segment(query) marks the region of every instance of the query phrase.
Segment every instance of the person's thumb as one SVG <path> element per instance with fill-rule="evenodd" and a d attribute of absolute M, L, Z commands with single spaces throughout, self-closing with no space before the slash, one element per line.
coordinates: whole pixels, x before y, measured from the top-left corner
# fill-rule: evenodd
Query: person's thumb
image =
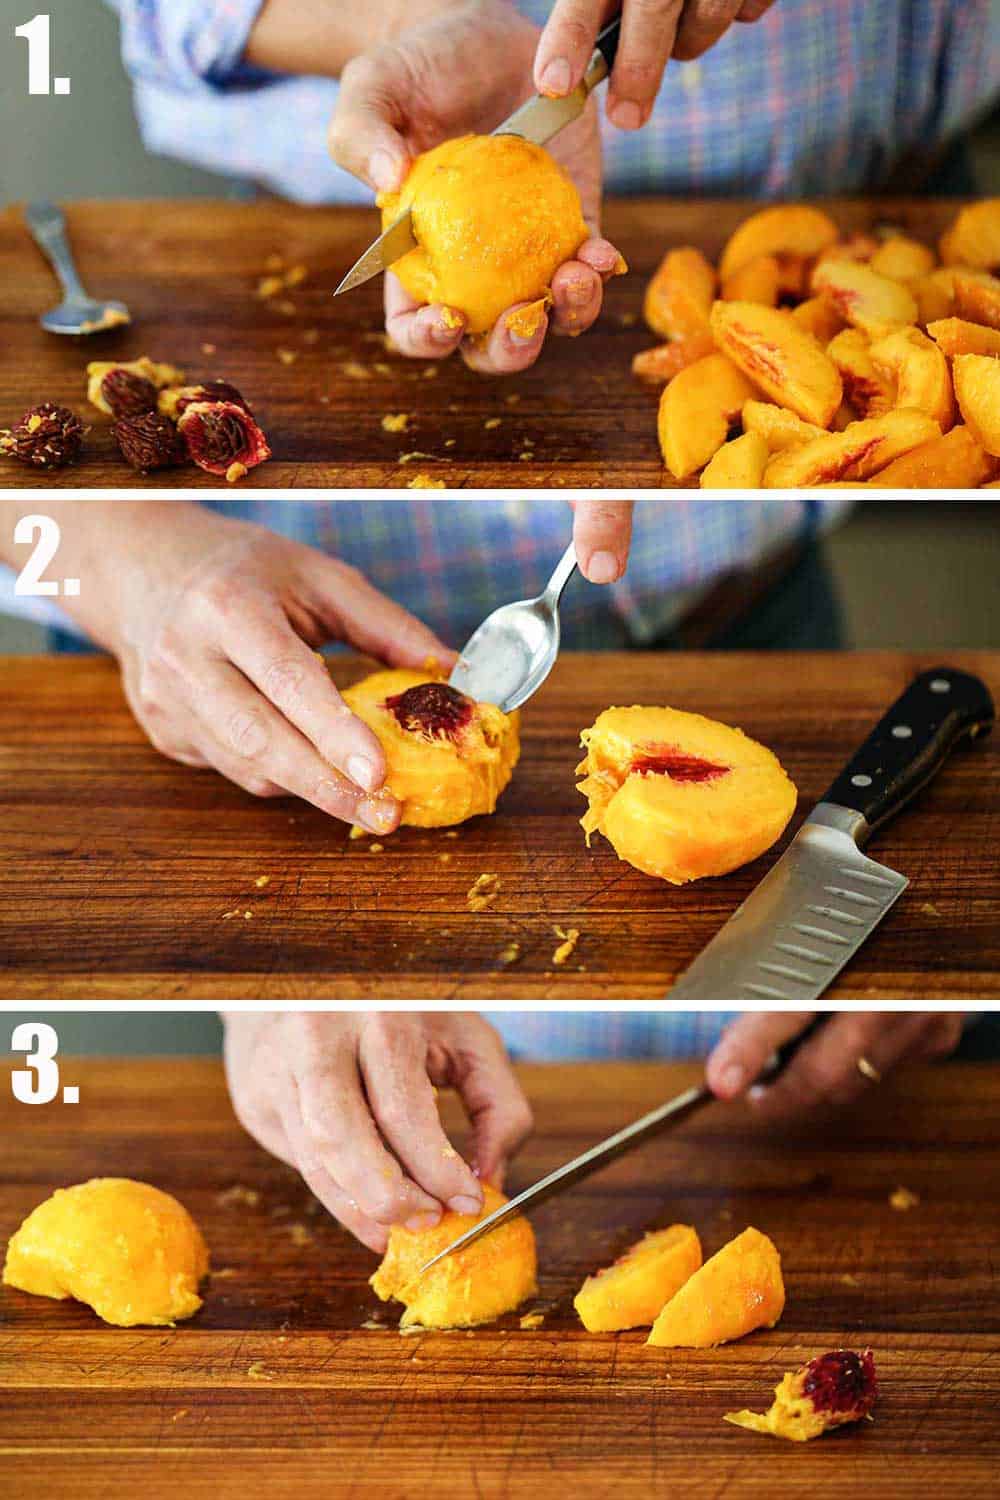
<path fill-rule="evenodd" d="M 382 49 L 352 60 L 342 72 L 337 105 L 329 128 L 328 145 L 335 162 L 380 193 L 396 192 L 402 184 L 410 167 L 410 153 L 400 130 L 404 120 L 401 102 L 405 83 L 394 66 L 391 49 Z"/>

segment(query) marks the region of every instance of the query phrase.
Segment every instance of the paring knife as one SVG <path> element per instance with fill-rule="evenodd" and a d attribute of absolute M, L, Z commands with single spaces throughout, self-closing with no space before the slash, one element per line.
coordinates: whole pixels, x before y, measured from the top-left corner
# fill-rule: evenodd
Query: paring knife
<path fill-rule="evenodd" d="M 874 830 L 890 818 L 933 777 L 957 743 L 990 730 L 996 714 L 988 687 L 975 676 L 941 667 L 917 676 L 866 740 L 806 820 L 784 854 L 669 992 L 670 1000 L 729 1000 L 812 1001 L 818 999 L 908 886 L 908 879 L 860 852 Z"/>
<path fill-rule="evenodd" d="M 676 1124 L 716 1098 L 705 1084 L 693 1086 L 551 1173 L 478 1222 L 422 1266 L 414 1280 L 419 1278 L 444 1258 L 470 1245 L 515 1215 L 572 1185 L 638 1145 L 668 1125 Z M 773 1082 L 789 1065 L 799 1050 L 829 1018 L 822 1014 L 773 1054 L 759 1077 L 759 1084 Z"/>
<path fill-rule="evenodd" d="M 559 99 L 537 95 L 520 107 L 492 133 L 517 135 L 542 146 L 581 115 L 591 93 L 611 72 L 618 47 L 621 19 L 617 16 L 597 37 L 595 50 L 581 83 L 571 94 Z M 335 296 L 350 291 L 390 267 L 418 244 L 412 230 L 411 212 L 407 208 L 363 254 L 336 289 Z"/>

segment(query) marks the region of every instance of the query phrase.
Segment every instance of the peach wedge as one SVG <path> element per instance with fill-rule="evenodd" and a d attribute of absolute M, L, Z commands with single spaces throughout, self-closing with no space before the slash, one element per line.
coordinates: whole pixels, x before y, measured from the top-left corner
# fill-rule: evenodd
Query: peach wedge
<path fill-rule="evenodd" d="M 793 489 L 843 481 L 864 482 L 904 453 L 940 435 L 938 424 L 924 413 L 898 409 L 879 417 L 852 422 L 843 432 L 829 433 L 771 458 L 764 476 L 764 488 Z"/>
<path fill-rule="evenodd" d="M 872 270 L 870 266 L 852 261 L 830 259 L 819 263 L 813 273 L 811 290 L 827 297 L 847 322 L 873 337 L 879 337 L 899 327 L 917 323 L 918 305 L 913 295 L 906 286 Z"/>
<path fill-rule="evenodd" d="M 1000 457 L 1000 360 L 980 355 L 959 355 L 953 361 L 953 373 L 955 392 L 962 416 L 971 433 L 988 453 Z"/>
<path fill-rule="evenodd" d="M 756 489 L 761 487 L 764 471 L 770 457 L 770 451 L 766 440 L 761 434 L 750 431 L 724 444 L 716 453 L 701 474 L 700 487 L 704 489 Z"/>
<path fill-rule="evenodd" d="M 683 338 L 706 329 L 716 286 L 716 274 L 714 268 L 701 251 L 692 247 L 678 247 L 667 253 L 648 285 L 644 301 L 644 317 L 650 328 L 664 339 L 671 340 Z"/>
<path fill-rule="evenodd" d="M 1000 279 L 982 272 L 956 268 L 953 274 L 953 282 L 955 311 L 959 316 L 972 322 L 1000 330 Z"/>
<path fill-rule="evenodd" d="M 678 1348 L 707 1348 L 742 1337 L 760 1327 L 774 1327 L 784 1310 L 785 1296 L 780 1257 L 770 1238 L 751 1227 L 724 1246 L 688 1279 L 658 1315 L 647 1342 L 651 1346 Z"/>
<path fill-rule="evenodd" d="M 822 296 L 812 296 L 801 302 L 791 310 L 792 319 L 806 332 L 810 333 L 825 345 L 845 327 L 844 321 L 833 305 Z"/>
<path fill-rule="evenodd" d="M 895 332 L 872 344 L 870 353 L 873 364 L 886 381 L 896 388 L 895 405 L 900 408 L 913 408 L 925 412 L 937 422 L 943 432 L 947 432 L 953 423 L 955 410 L 951 376 L 947 359 L 935 342 L 917 328 L 911 327 Z"/>
<path fill-rule="evenodd" d="M 927 325 L 927 332 L 947 357 L 963 354 L 976 354 L 1000 358 L 1000 331 L 956 317 L 947 317 L 939 320 L 934 320 Z"/>
<path fill-rule="evenodd" d="M 875 417 L 891 410 L 896 403 L 895 381 L 877 368 L 871 355 L 869 341 L 859 329 L 847 328 L 831 340 L 826 351 L 841 375 L 846 400 L 860 417 Z"/>
<path fill-rule="evenodd" d="M 777 305 L 782 291 L 782 273 L 781 266 L 776 256 L 767 254 L 756 257 L 742 266 L 723 282 L 721 296 L 726 301 L 747 301 L 773 307 Z"/>
<path fill-rule="evenodd" d="M 714 339 L 707 327 L 704 331 L 642 351 L 634 356 L 632 363 L 632 372 L 638 378 L 650 384 L 662 386 L 668 384 L 680 371 L 696 361 L 715 351 Z"/>
<path fill-rule="evenodd" d="M 663 1307 L 702 1264 L 702 1248 L 696 1231 L 688 1225 L 673 1225 L 668 1228 L 648 1234 L 611 1265 L 588 1277 L 574 1299 L 574 1306 L 586 1329 L 592 1333 L 618 1331 L 652 1325 Z"/>
<path fill-rule="evenodd" d="M 992 198 L 968 205 L 960 211 L 953 225 L 942 237 L 939 247 L 942 261 L 946 264 L 959 264 L 985 270 L 1000 268 L 1000 198 Z"/>
<path fill-rule="evenodd" d="M 816 339 L 797 324 L 788 312 L 751 303 L 717 301 L 712 308 L 711 325 L 718 347 L 773 400 L 790 409 L 804 420 L 826 428 L 840 405 L 843 394 L 841 376 Z"/>
<path fill-rule="evenodd" d="M 872 487 L 901 490 L 912 489 L 974 489 L 986 482 L 992 473 L 992 463 L 981 445 L 964 425 L 956 425 L 945 435 L 919 445 L 890 464 L 867 482 Z"/>
<path fill-rule="evenodd" d="M 756 212 L 743 222 L 726 243 L 720 263 L 720 275 L 724 283 L 749 262 L 763 255 L 794 256 L 811 259 L 838 239 L 837 227 L 826 213 L 806 205 L 779 205 Z"/>
<path fill-rule="evenodd" d="M 869 264 L 872 270 L 893 280 L 910 283 L 928 274 L 935 268 L 936 258 L 933 251 L 919 242 L 902 235 L 893 235 L 886 239 L 871 258 Z"/>
<path fill-rule="evenodd" d="M 744 403 L 756 393 L 753 385 L 725 355 L 715 352 L 686 367 L 667 385 L 659 401 L 658 432 L 664 463 L 677 480 L 688 478 L 703 467 L 726 440 L 730 426 L 738 416 Z"/>
<path fill-rule="evenodd" d="M 751 399 L 745 403 L 742 412 L 744 434 L 756 433 L 763 437 L 771 454 L 785 450 L 826 435 L 825 429 L 811 423 L 804 422 L 792 412 L 774 404 Z"/>

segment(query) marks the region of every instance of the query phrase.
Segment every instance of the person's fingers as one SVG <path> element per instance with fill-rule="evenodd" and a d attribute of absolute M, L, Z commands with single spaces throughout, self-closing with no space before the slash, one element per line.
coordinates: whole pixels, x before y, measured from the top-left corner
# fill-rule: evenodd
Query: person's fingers
<path fill-rule="evenodd" d="M 391 270 L 384 277 L 384 302 L 387 333 L 397 351 L 407 357 L 421 359 L 445 358 L 459 347 L 465 333 L 466 320 L 461 313 L 439 304 L 427 305 L 417 303 L 405 290 Z"/>
<path fill-rule="evenodd" d="M 624 272 L 624 261 L 619 251 L 611 242 L 600 236 L 594 236 L 582 244 L 576 254 L 576 259 L 591 267 L 605 281 L 610 277 Z"/>
<path fill-rule="evenodd" d="M 925 1025 L 914 1040 L 911 1056 L 915 1060 L 927 1061 L 940 1059 L 949 1056 L 958 1045 L 962 1037 L 965 1017 L 960 1013 L 951 1012 L 925 1015 Z"/>
<path fill-rule="evenodd" d="M 534 65 L 534 84 L 539 93 L 553 97 L 562 97 L 570 93 L 581 81 L 593 51 L 596 38 L 605 17 L 614 8 L 605 0 L 556 0 L 538 44 Z"/>
<path fill-rule="evenodd" d="M 501 1188 L 508 1162 L 531 1132 L 534 1123 L 531 1108 L 517 1079 L 499 1036 L 487 1023 L 481 1022 L 483 1037 L 477 1036 L 475 1045 L 467 1049 L 458 1047 L 448 1063 L 450 1080 L 459 1092 L 472 1128 L 472 1140 L 469 1154 L 477 1176 Z M 443 1058 L 435 1062 L 432 1049 L 430 1068 L 432 1078 L 442 1078 Z"/>
<path fill-rule="evenodd" d="M 553 310 L 552 323 L 554 333 L 575 336 L 590 328 L 600 312 L 603 296 L 603 284 L 600 275 L 579 259 L 562 264 L 555 272 L 552 281 Z"/>
<path fill-rule="evenodd" d="M 683 0 L 641 0 L 637 5 L 634 0 L 623 7 L 621 36 L 609 87 L 606 112 L 612 123 L 622 130 L 637 130 L 649 119 L 667 62 L 674 50 Z M 715 0 L 705 0 L 713 8 L 718 8 Z"/>
<path fill-rule="evenodd" d="M 403 123 L 399 111 L 400 80 L 396 79 L 386 60 L 392 54 L 375 52 L 352 59 L 341 73 L 337 104 L 329 129 L 328 147 L 335 162 L 379 192 L 397 191 L 405 179 L 410 165 L 410 154 L 400 129 Z"/>
<path fill-rule="evenodd" d="M 362 1212 L 358 1206 L 324 1169 L 320 1168 L 299 1172 L 312 1193 L 343 1227 L 368 1248 L 378 1255 L 383 1255 L 388 1245 L 389 1227 L 378 1222 Z"/>
<path fill-rule="evenodd" d="M 760 19 L 773 5 L 774 0 L 742 0 L 741 7 L 734 19 L 742 23 L 753 23 Z"/>
<path fill-rule="evenodd" d="M 302 569 L 303 578 L 310 591 L 312 605 L 321 620 L 352 646 L 390 665 L 429 670 L 429 662 L 443 669 L 450 669 L 457 659 L 457 653 L 438 638 L 423 622 L 375 588 L 359 571 L 312 550 Z"/>
<path fill-rule="evenodd" d="M 742 5 L 742 0 L 686 0 L 678 26 L 672 55 L 681 62 L 696 59 L 711 48 L 730 27 Z"/>
<path fill-rule="evenodd" d="M 474 1173 L 452 1146 L 441 1125 L 434 1089 L 428 1076 L 426 1039 L 422 1031 L 410 1025 L 400 1026 L 398 1016 L 377 1014 L 371 1017 L 361 1035 L 359 1062 L 369 1104 L 382 1135 L 413 1178 L 427 1192 L 454 1212 L 477 1215 L 482 1209 L 482 1188 Z"/>
<path fill-rule="evenodd" d="M 585 577 L 593 583 L 607 584 L 617 581 L 626 571 L 631 536 L 633 501 L 588 501 L 574 502 L 574 544 L 579 565 Z"/>
<path fill-rule="evenodd" d="M 776 1049 L 800 1033 L 813 1020 L 813 1013 L 806 1012 L 758 1013 L 754 1012 L 742 1015 L 728 1025 L 706 1062 L 706 1079 L 711 1090 L 719 1099 L 730 1100 L 743 1094 L 759 1077 L 764 1067 Z"/>
<path fill-rule="evenodd" d="M 519 332 L 517 314 L 534 305 L 520 302 L 502 314 L 485 339 L 467 338 L 461 346 L 462 357 L 469 368 L 483 374 L 502 375 L 521 372 L 533 364 L 541 351 L 548 326 L 548 314 L 542 310 L 533 313 Z"/>

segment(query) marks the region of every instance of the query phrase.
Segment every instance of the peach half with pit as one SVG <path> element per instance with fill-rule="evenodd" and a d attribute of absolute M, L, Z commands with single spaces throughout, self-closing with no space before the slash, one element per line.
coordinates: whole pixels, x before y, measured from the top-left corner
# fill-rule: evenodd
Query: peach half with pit
<path fill-rule="evenodd" d="M 904 453 L 941 435 L 939 425 L 924 413 L 899 408 L 881 416 L 851 423 L 841 432 L 832 432 L 774 456 L 765 471 L 764 488 L 794 489 L 844 481 L 866 481 Z"/>
<path fill-rule="evenodd" d="M 668 251 L 650 281 L 646 291 L 643 311 L 646 322 L 652 330 L 667 340 L 682 339 L 706 330 L 717 281 L 715 270 L 703 253 L 694 247 L 682 246 Z"/>
<path fill-rule="evenodd" d="M 678 1224 L 650 1233 L 631 1247 L 611 1265 L 587 1278 L 574 1299 L 574 1306 L 586 1329 L 592 1333 L 617 1331 L 651 1326 L 663 1307 L 702 1264 L 702 1249 L 697 1233 L 691 1226 Z"/>
<path fill-rule="evenodd" d="M 645 873 L 678 885 L 708 876 L 726 874 L 760 855 L 780 837 L 795 808 L 798 793 L 773 753 L 737 729 L 704 717 L 668 707 L 635 706 L 606 708 L 580 738 L 587 754 L 576 770 L 583 778 L 577 788 L 589 804 L 582 821 L 588 843 L 596 831 L 608 839 L 619 858 Z"/>
<path fill-rule="evenodd" d="M 961 414 L 972 434 L 987 452 L 994 456 L 1000 456 L 1000 360 L 982 355 L 967 354 L 954 357 L 952 364 L 955 392 Z"/>
<path fill-rule="evenodd" d="M 779 1253 L 769 1237 L 751 1227 L 724 1246 L 698 1269 L 681 1287 L 660 1312 L 647 1341 L 651 1346 L 677 1348 L 707 1348 L 740 1338 L 761 1327 L 774 1327 L 784 1310 L 785 1294 Z"/>
<path fill-rule="evenodd" d="M 665 388 L 661 396 L 658 413 L 658 435 L 664 463 L 676 479 L 685 479 L 704 467 L 725 441 L 745 402 L 757 393 L 753 384 L 725 355 L 716 352 L 706 356 L 680 371 Z"/>
<path fill-rule="evenodd" d="M 918 306 L 914 296 L 907 286 L 871 269 L 870 265 L 848 260 L 826 259 L 817 264 L 812 275 L 812 291 L 828 298 L 847 323 L 860 329 L 874 339 L 901 327 L 917 323 Z"/>
<path fill-rule="evenodd" d="M 838 230 L 832 219 L 823 211 L 807 205 L 786 204 L 763 209 L 744 220 L 727 242 L 720 261 L 720 274 L 724 283 L 750 262 L 764 255 L 798 257 L 809 261 L 838 240 Z"/>
<path fill-rule="evenodd" d="M 375 732 L 384 749 L 388 770 L 385 784 L 402 805 L 402 823 L 422 827 L 446 827 L 495 810 L 498 798 L 508 783 L 519 756 L 519 715 L 505 715 L 496 705 L 475 702 L 444 681 L 428 680 L 427 674 L 409 669 L 390 669 L 370 675 L 343 691 L 344 702 Z"/>
<path fill-rule="evenodd" d="M 779 404 L 792 410 L 802 419 L 827 428 L 842 400 L 842 381 L 837 369 L 814 337 L 798 325 L 787 311 L 747 302 L 716 302 L 712 308 L 711 325 L 719 349 L 758 387 Z"/>
<path fill-rule="evenodd" d="M 518 1214 L 470 1245 L 445 1258 L 423 1275 L 418 1274 L 427 1262 L 508 1200 L 492 1185 L 484 1184 L 484 1204 L 480 1215 L 465 1215 L 446 1210 L 436 1227 L 416 1231 L 395 1224 L 390 1230 L 385 1256 L 369 1282 L 382 1301 L 397 1300 L 406 1306 L 399 1327 L 416 1326 L 433 1329 L 469 1327 L 490 1322 L 517 1307 L 536 1292 L 536 1245 L 531 1223 Z"/>

